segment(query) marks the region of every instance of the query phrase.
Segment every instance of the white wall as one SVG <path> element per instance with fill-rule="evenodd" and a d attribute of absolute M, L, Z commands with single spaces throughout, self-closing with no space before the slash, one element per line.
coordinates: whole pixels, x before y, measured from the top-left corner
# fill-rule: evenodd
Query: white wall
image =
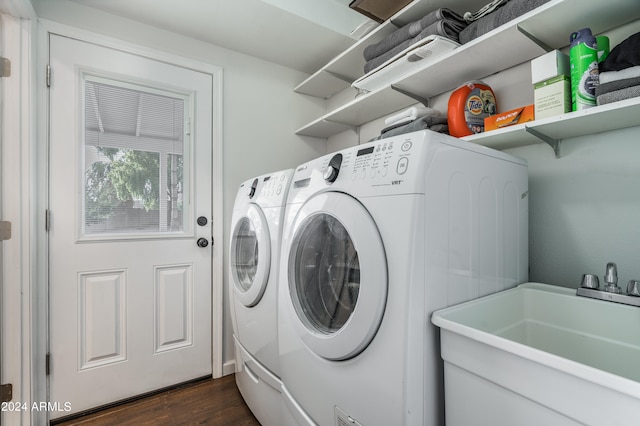
<path fill-rule="evenodd" d="M 216 46 L 112 15 L 65 0 L 47 0 L 34 3 L 39 18 L 50 20 L 207 63 L 223 68 L 223 106 L 224 218 L 224 242 L 217 242 L 217 247 L 224 252 L 224 290 L 225 294 L 224 361 L 233 360 L 233 347 L 231 322 L 229 314 L 227 292 L 227 263 L 229 224 L 236 191 L 240 183 L 254 176 L 274 171 L 293 167 L 325 153 L 327 143 L 321 139 L 295 136 L 294 130 L 324 113 L 325 101 L 293 93 L 293 88 L 308 76 L 303 73 Z"/>
<path fill-rule="evenodd" d="M 618 268 L 619 285 L 626 291 L 626 284 L 631 279 L 640 279 L 640 169 L 638 162 L 640 147 L 637 142 L 640 134 L 640 127 L 625 129 L 561 141 L 561 158 L 556 158 L 551 148 L 543 144 L 509 150 L 512 154 L 525 158 L 529 163 L 530 237 L 530 280 L 575 288 L 579 286 L 582 274 L 591 273 L 599 275 L 602 283 L 607 261 L 616 261 Z"/>
<path fill-rule="evenodd" d="M 505 151 L 527 160 L 529 164 L 529 230 L 530 280 L 575 288 L 580 285 L 582 273 L 599 274 L 602 283 L 606 262 L 615 261 L 618 267 L 619 285 L 626 291 L 627 280 L 640 278 L 640 145 L 637 141 L 640 135 L 640 126 L 585 137 L 568 139 L 561 142 L 561 157 L 556 158 L 552 148 L 544 143 Z M 533 103 L 533 92 L 531 87 L 530 66 L 528 62 L 500 73 L 482 79 L 495 91 L 499 112 Z M 365 142 L 378 135 L 384 124 L 384 117 L 366 124 L 355 131 L 350 130 L 329 138 L 327 144 L 328 152 Z M 608 32 L 611 48 L 640 30 L 640 20 Z M 450 92 L 430 99 L 430 106 L 446 114 Z M 344 100 L 355 94 L 348 89 L 339 95 Z"/>

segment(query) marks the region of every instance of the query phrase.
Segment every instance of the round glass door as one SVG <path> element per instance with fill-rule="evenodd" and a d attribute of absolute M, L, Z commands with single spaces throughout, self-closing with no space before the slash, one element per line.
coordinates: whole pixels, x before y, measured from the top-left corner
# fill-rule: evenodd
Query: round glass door
<path fill-rule="evenodd" d="M 306 345 L 317 354 L 328 359 L 339 360 L 350 358 L 361 352 L 373 338 L 381 322 L 387 295 L 387 274 L 385 253 L 378 230 L 367 210 L 356 199 L 341 193 L 325 193 L 312 198 L 299 211 L 294 224 L 294 237 L 290 248 L 288 261 L 289 291 L 299 333 Z"/>
<path fill-rule="evenodd" d="M 269 231 L 264 215 L 258 207 L 251 204 L 247 210 L 246 214 L 237 221 L 234 227 L 231 240 L 230 255 L 231 273 L 234 284 L 235 295 L 243 305 L 250 307 L 257 305 L 265 291 L 269 276 L 271 259 Z"/>

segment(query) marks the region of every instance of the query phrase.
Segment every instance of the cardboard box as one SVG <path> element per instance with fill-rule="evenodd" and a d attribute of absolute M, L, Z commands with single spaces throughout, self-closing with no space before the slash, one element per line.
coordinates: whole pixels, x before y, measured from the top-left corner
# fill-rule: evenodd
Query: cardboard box
<path fill-rule="evenodd" d="M 354 0 L 349 5 L 350 8 L 380 23 L 384 22 L 411 2 L 411 0 Z"/>
<path fill-rule="evenodd" d="M 557 50 L 553 50 L 531 61 L 532 84 L 534 84 L 548 80 L 561 75 L 565 75 L 570 76 L 570 63 L 569 56 Z"/>
<path fill-rule="evenodd" d="M 533 104 L 518 108 L 502 113 L 486 117 L 484 120 L 485 131 L 495 130 L 501 128 L 534 120 L 534 105 Z"/>
<path fill-rule="evenodd" d="M 569 112 L 572 110 L 571 90 L 570 77 L 565 75 L 560 75 L 545 81 L 534 84 L 534 92 L 535 118 L 538 119 L 554 116 Z"/>

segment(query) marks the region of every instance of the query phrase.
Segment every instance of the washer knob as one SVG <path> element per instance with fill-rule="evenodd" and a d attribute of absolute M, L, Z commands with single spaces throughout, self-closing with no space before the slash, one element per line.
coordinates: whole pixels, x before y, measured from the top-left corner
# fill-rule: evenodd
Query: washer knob
<path fill-rule="evenodd" d="M 337 178 L 339 171 L 334 167 L 330 165 L 326 168 L 326 169 L 323 176 L 326 181 L 330 182 L 334 182 Z"/>
<path fill-rule="evenodd" d="M 323 176 L 326 182 L 333 183 L 337 179 L 340 169 L 342 161 L 342 154 L 335 154 L 331 159 L 325 171 Z"/>

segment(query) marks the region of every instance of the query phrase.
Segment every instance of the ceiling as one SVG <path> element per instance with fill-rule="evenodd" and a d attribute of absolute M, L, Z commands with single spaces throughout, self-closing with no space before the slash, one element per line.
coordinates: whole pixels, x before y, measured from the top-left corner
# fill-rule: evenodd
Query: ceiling
<path fill-rule="evenodd" d="M 348 8 L 349 0 L 134 0 L 71 0 L 76 3 L 140 22 L 256 57 L 307 73 L 313 73 L 356 41 L 347 34 L 368 18 Z"/>

